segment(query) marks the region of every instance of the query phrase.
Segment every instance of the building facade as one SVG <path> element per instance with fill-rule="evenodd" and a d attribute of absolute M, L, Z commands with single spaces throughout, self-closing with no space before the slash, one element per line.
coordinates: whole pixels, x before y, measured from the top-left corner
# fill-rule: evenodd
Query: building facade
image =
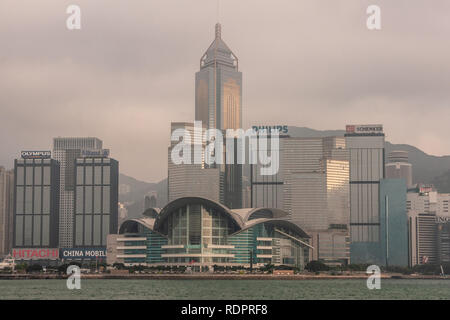
<path fill-rule="evenodd" d="M 215 39 L 201 58 L 200 63 L 200 71 L 197 72 L 195 78 L 195 120 L 201 121 L 208 128 L 215 128 L 223 130 L 230 129 L 237 129 L 242 127 L 242 74 L 238 68 L 238 59 L 221 38 L 221 25 L 216 23 L 215 32 Z"/>
<path fill-rule="evenodd" d="M 419 264 L 439 264 L 449 262 L 450 250 L 450 235 L 449 231 L 450 221 L 449 205 L 450 199 L 450 194 L 441 194 L 434 190 L 433 186 L 419 186 L 414 190 L 410 190 L 407 195 L 408 222 L 409 238 L 409 251 L 410 265 L 413 266 Z"/>
<path fill-rule="evenodd" d="M 408 161 L 408 151 L 393 151 L 388 154 L 388 163 L 386 163 L 386 178 L 401 178 L 405 179 L 407 187 L 411 188 L 413 184 L 412 177 L 412 165 Z"/>
<path fill-rule="evenodd" d="M 74 237 L 73 231 L 74 229 L 74 207 L 75 177 L 75 161 L 81 154 L 83 150 L 94 151 L 98 151 L 102 150 L 102 141 L 96 138 L 90 137 L 59 137 L 53 139 L 53 156 L 60 164 L 60 202 L 59 243 L 61 247 L 69 248 L 73 245 Z"/>
<path fill-rule="evenodd" d="M 380 240 L 380 227 L 379 188 L 380 180 L 384 178 L 385 174 L 384 155 L 384 142 L 385 137 L 382 125 L 347 125 L 345 137 L 346 139 L 346 147 L 349 151 L 350 169 L 350 175 L 349 179 L 350 187 L 350 226 L 351 248 L 351 261 L 362 261 L 357 248 L 359 242 L 364 246 L 368 243 L 372 243 L 376 247 Z"/>
<path fill-rule="evenodd" d="M 74 235 L 73 247 L 106 247 L 107 243 L 107 235 L 117 233 L 118 227 L 118 190 L 119 166 L 117 161 L 108 157 L 97 157 L 88 156 L 76 158 L 75 171 L 74 213 Z"/>
<path fill-rule="evenodd" d="M 116 262 L 129 264 L 166 265 L 207 266 L 221 265 L 230 266 L 262 266 L 270 263 L 276 265 L 286 265 L 303 269 L 308 260 L 310 247 L 309 243 L 309 237 L 299 226 L 283 219 L 287 213 L 277 209 L 240 209 L 232 210 L 219 203 L 204 198 L 194 197 L 178 198 L 159 211 L 154 211 L 153 215 L 148 213 L 140 218 L 126 221 L 120 226 L 119 235 L 111 235 L 109 240 L 108 253 Z M 110 263 L 114 261 L 108 257 Z"/>
<path fill-rule="evenodd" d="M 14 170 L 7 170 L 3 167 L 0 167 L 0 258 L 1 258 L 9 254 L 12 246 L 13 238 L 13 227 L 14 209 Z"/>
<path fill-rule="evenodd" d="M 27 158 L 16 159 L 14 163 L 14 175 L 15 179 L 14 188 L 14 197 L 15 201 L 14 212 L 14 248 L 58 248 L 59 214 L 59 181 L 60 167 L 58 161 L 45 157 L 37 157 Z"/>

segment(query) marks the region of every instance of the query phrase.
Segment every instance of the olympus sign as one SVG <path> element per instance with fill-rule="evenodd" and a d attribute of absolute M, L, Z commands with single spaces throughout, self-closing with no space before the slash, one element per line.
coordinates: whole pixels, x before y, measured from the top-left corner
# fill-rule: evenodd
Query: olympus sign
<path fill-rule="evenodd" d="M 47 159 L 51 158 L 51 151 L 22 151 L 21 153 L 21 157 L 24 159 Z"/>

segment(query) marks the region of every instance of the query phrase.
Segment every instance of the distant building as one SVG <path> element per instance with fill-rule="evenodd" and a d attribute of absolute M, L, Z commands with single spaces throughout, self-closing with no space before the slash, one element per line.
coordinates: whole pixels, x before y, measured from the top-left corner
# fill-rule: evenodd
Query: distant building
<path fill-rule="evenodd" d="M 14 193 L 14 170 L 7 170 L 3 167 L 0 167 L 0 258 L 9 254 L 12 246 L 13 238 L 13 233 Z"/>
<path fill-rule="evenodd" d="M 90 156 L 85 157 L 77 157 L 75 167 L 75 178 L 74 209 L 74 240 L 72 244 L 73 247 L 106 247 L 107 241 L 107 235 L 117 233 L 118 227 L 118 189 L 119 167 L 118 161 L 108 157 L 100 156 L 96 157 Z"/>
<path fill-rule="evenodd" d="M 144 211 L 150 208 L 155 208 L 157 205 L 157 195 L 155 191 L 153 194 L 147 195 L 144 198 Z"/>
<path fill-rule="evenodd" d="M 14 191 L 15 195 L 14 222 L 14 235 L 13 248 L 58 248 L 59 214 L 59 187 L 60 167 L 58 161 L 42 156 L 26 157 L 22 156 L 22 159 L 16 159 L 14 163 L 14 174 L 15 178 Z"/>
<path fill-rule="evenodd" d="M 419 185 L 416 190 L 411 190 L 407 195 L 408 222 L 409 232 L 409 247 L 410 265 L 424 264 L 428 263 L 433 264 L 450 263 L 450 214 L 449 210 L 450 194 L 441 194 L 434 190 L 432 186 Z"/>
<path fill-rule="evenodd" d="M 401 178 L 405 179 L 407 187 L 411 188 L 413 183 L 412 178 L 412 165 L 408 161 L 408 151 L 391 151 L 388 156 L 388 162 L 386 165 L 386 178 Z"/>

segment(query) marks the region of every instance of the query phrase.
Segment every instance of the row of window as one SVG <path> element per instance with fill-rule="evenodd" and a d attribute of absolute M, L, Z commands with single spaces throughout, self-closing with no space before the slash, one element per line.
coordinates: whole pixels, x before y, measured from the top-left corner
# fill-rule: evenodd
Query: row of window
<path fill-rule="evenodd" d="M 21 166 L 17 166 L 17 185 L 51 185 L 51 166 L 25 166 L 27 167 Z"/>
<path fill-rule="evenodd" d="M 110 185 L 110 168 L 109 164 L 104 166 L 77 166 L 77 177 L 76 184 L 79 185 Z"/>
<path fill-rule="evenodd" d="M 41 187 L 31 186 L 17 186 L 16 191 L 16 214 L 50 214 L 50 201 L 51 197 L 50 192 L 50 187 L 48 186 Z"/>
<path fill-rule="evenodd" d="M 38 215 L 34 216 L 28 215 L 16 215 L 15 246 L 49 246 L 50 228 L 50 215 Z"/>
<path fill-rule="evenodd" d="M 110 213 L 110 186 L 77 186 L 76 191 L 76 214 L 83 214 L 101 213 L 105 214 Z"/>
<path fill-rule="evenodd" d="M 109 233 L 110 229 L 110 219 L 109 215 L 78 215 L 75 219 L 75 246 L 106 246 L 106 238 Z"/>

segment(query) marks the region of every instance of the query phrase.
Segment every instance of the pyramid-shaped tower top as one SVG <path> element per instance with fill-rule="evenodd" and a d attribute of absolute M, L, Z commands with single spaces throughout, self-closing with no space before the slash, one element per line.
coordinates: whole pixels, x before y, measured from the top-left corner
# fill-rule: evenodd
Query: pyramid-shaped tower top
<path fill-rule="evenodd" d="M 200 69 L 211 66 L 223 65 L 238 70 L 238 59 L 221 38 L 221 24 L 217 23 L 215 26 L 215 38 L 207 50 L 202 57 L 200 61 Z"/>

